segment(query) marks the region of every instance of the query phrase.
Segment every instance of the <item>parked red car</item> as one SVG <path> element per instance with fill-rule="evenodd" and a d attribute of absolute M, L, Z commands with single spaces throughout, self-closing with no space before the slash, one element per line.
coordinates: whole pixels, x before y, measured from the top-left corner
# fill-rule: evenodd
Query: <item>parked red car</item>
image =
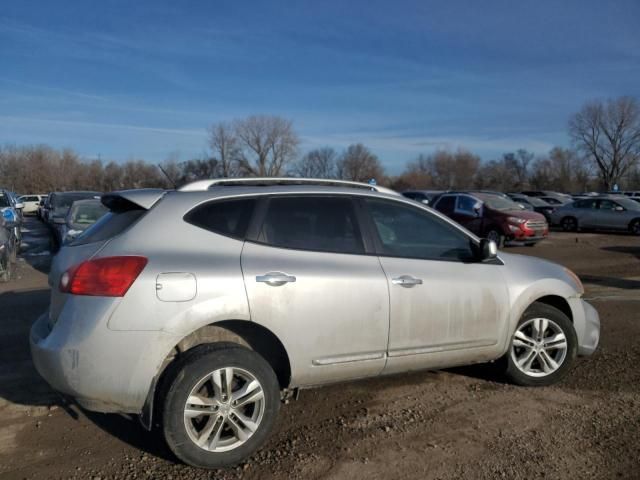
<path fill-rule="evenodd" d="M 548 223 L 543 215 L 536 212 L 528 211 L 507 197 L 495 194 L 472 192 L 452 192 L 443 194 L 434 200 L 433 207 L 454 220 L 477 235 L 495 241 L 498 246 L 502 246 L 507 242 L 532 246 L 548 236 Z"/>

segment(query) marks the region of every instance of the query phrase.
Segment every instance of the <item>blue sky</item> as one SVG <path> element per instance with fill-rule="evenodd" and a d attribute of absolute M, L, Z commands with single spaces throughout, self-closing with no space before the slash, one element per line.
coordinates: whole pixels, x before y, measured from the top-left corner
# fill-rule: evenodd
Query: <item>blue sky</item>
<path fill-rule="evenodd" d="M 392 173 L 398 173 L 407 161 L 438 148 L 467 148 L 488 159 L 521 147 L 543 154 L 554 145 L 568 145 L 567 120 L 588 99 L 640 94 L 640 3 L 636 0 L 608 2 L 582 1 L 332 1 L 248 2 L 211 0 L 203 1 L 25 1 L 3 2 L 0 19 L 0 143 L 46 143 L 56 147 L 71 147 L 89 158 L 124 160 L 137 157 L 157 162 L 170 157 L 185 159 L 203 154 L 207 149 L 206 127 L 214 122 L 260 113 L 281 115 L 292 120 L 301 138 L 301 151 L 327 145 L 340 149 L 357 141 L 370 147 Z"/>

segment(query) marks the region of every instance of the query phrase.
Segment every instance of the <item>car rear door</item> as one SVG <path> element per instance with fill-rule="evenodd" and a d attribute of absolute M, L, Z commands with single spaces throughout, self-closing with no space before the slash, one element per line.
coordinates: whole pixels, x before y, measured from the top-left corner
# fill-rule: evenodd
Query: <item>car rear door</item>
<path fill-rule="evenodd" d="M 501 341 L 506 337 L 509 309 L 509 296 L 500 261 L 485 263 L 477 261 L 470 237 L 459 229 L 426 210 L 403 203 L 384 199 L 367 199 L 365 203 L 381 264 L 386 274 L 390 296 L 390 326 L 388 356 L 385 374 L 418 368 L 435 368 L 491 359 L 499 355 Z"/>
<path fill-rule="evenodd" d="M 389 300 L 386 276 L 362 233 L 363 229 L 356 212 L 357 205 L 350 196 L 296 195 L 267 197 L 262 202 L 240 257 L 252 320 L 268 328 L 284 343 L 291 361 L 293 382 L 298 385 L 318 384 L 380 374 L 384 366 L 389 328 Z"/>

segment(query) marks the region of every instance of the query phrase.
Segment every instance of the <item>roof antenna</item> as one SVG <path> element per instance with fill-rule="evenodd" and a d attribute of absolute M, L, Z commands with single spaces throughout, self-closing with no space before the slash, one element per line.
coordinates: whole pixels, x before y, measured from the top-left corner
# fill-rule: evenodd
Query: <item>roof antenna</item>
<path fill-rule="evenodd" d="M 165 176 L 171 185 L 173 186 L 174 190 L 177 190 L 177 186 L 176 184 L 171 178 L 165 170 L 160 164 L 157 164 L 157 166 L 160 170 Z"/>

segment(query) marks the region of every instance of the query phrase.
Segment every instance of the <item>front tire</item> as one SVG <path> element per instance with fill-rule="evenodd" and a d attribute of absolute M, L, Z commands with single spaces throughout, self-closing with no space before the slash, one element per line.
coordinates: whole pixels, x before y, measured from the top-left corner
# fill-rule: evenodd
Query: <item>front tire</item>
<path fill-rule="evenodd" d="M 244 347 L 231 344 L 213 344 L 196 347 L 179 358 L 168 373 L 164 384 L 168 386 L 164 399 L 162 426 L 167 444 L 179 459 L 192 466 L 204 468 L 218 468 L 236 465 L 251 455 L 264 443 L 274 424 L 280 407 L 279 385 L 274 371 L 262 356 Z"/>
<path fill-rule="evenodd" d="M 520 320 L 512 337 L 506 357 L 507 362 L 506 375 L 513 383 L 525 386 L 547 386 L 557 382 L 566 375 L 577 355 L 577 337 L 574 327 L 570 320 L 564 313 L 552 306 L 541 303 L 534 303 L 525 312 Z"/>
<path fill-rule="evenodd" d="M 640 219 L 635 219 L 637 220 L 632 221 L 629 227 L 630 232 L 635 235 L 640 235 Z"/>

